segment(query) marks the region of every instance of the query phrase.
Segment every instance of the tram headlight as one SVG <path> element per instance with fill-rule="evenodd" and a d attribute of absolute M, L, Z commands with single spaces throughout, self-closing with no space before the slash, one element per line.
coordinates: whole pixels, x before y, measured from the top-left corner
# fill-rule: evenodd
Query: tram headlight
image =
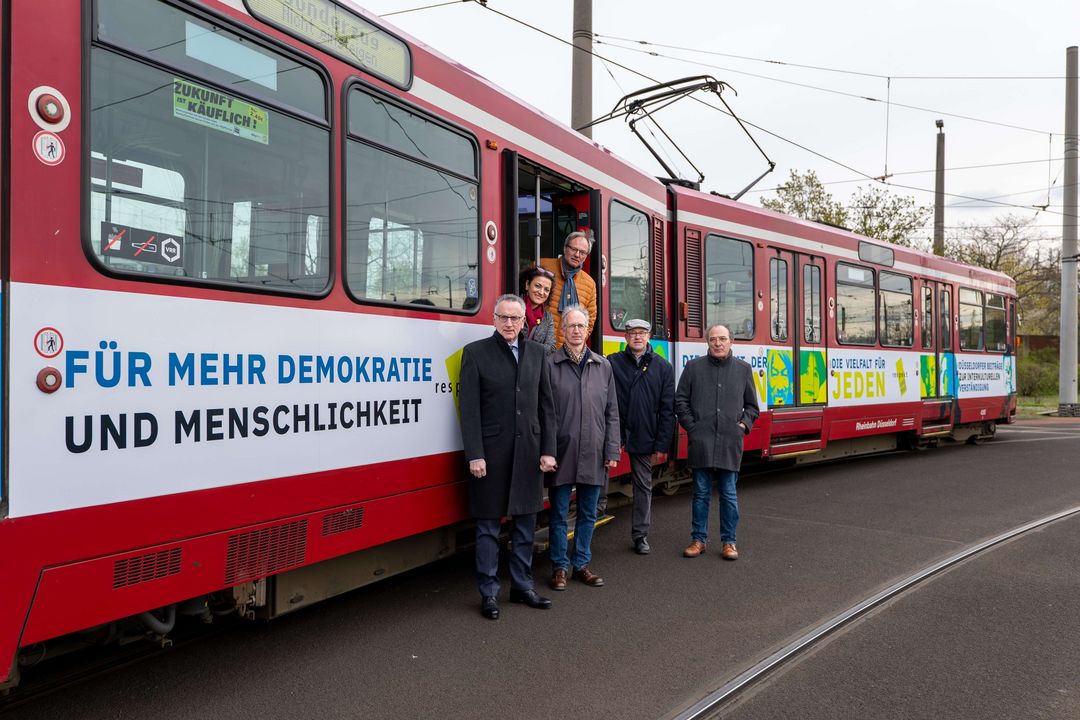
<path fill-rule="evenodd" d="M 36 382 L 38 389 L 45 393 L 50 394 L 60 389 L 62 379 L 59 371 L 55 368 L 51 366 L 46 366 L 40 370 L 37 375 Z"/>
<path fill-rule="evenodd" d="M 49 93 L 44 93 L 36 100 L 36 109 L 40 117 L 45 121 L 51 124 L 58 124 L 64 120 L 64 109 L 63 105 L 57 97 Z"/>

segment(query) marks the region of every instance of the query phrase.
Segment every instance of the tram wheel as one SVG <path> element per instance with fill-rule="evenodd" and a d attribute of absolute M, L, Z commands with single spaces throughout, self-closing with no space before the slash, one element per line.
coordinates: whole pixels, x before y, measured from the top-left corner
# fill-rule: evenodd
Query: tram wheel
<path fill-rule="evenodd" d="M 674 496 L 678 491 L 678 484 L 674 481 L 665 481 L 658 486 L 662 494 L 666 496 Z"/>

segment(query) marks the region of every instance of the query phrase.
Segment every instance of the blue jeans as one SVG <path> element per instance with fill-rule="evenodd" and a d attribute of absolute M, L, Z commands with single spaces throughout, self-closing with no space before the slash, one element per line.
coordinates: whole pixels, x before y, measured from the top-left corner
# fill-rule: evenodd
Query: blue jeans
<path fill-rule="evenodd" d="M 551 508 L 549 524 L 549 536 L 550 558 L 553 569 L 563 569 L 570 570 L 570 559 L 568 555 L 568 516 L 571 492 L 575 486 L 577 490 L 577 513 L 575 525 L 575 548 L 573 558 L 573 568 L 579 569 L 587 567 L 591 560 L 591 541 L 595 527 L 597 501 L 602 487 L 597 485 L 572 485 L 568 484 L 549 488 L 549 497 Z"/>
<path fill-rule="evenodd" d="M 709 510 L 713 480 L 717 483 L 720 496 L 721 543 L 735 543 L 739 512 L 736 494 L 737 472 L 715 468 L 698 468 L 693 470 L 692 539 L 707 543 Z"/>

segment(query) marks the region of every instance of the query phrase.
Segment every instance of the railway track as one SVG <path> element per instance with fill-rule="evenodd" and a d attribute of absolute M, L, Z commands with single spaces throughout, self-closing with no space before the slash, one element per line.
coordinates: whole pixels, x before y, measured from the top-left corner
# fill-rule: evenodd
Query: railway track
<path fill-rule="evenodd" d="M 841 628 L 856 621 L 878 606 L 916 587 L 947 569 L 992 549 L 1019 536 L 1080 513 L 1080 506 L 1075 506 L 1022 525 L 970 546 L 913 573 L 858 603 L 816 625 L 791 642 L 781 647 L 764 659 L 724 682 L 692 705 L 674 716 L 675 720 L 707 720 L 718 717 L 745 692 L 786 666 L 798 662 L 805 652 L 824 640 Z"/>

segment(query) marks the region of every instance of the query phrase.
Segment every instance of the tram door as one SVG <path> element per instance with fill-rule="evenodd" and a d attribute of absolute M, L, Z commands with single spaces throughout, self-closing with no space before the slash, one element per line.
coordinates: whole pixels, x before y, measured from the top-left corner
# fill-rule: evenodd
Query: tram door
<path fill-rule="evenodd" d="M 768 407 L 825 405 L 827 398 L 827 368 L 822 307 L 824 288 L 824 261 L 819 258 L 776 248 L 768 252 L 768 344 L 775 347 L 766 360 Z"/>
<path fill-rule="evenodd" d="M 593 278 L 597 288 L 601 287 L 601 252 L 599 211 L 600 203 L 599 192 L 521 156 L 516 151 L 503 151 L 504 241 L 505 292 L 519 293 L 522 289 L 518 280 L 521 271 L 543 259 L 555 258 L 562 254 L 565 237 L 576 230 L 592 231 L 594 239 L 593 248 L 582 269 Z M 597 315 L 591 347 L 602 347 L 598 339 L 602 333 L 602 293 L 597 292 Z"/>
<path fill-rule="evenodd" d="M 797 256 L 797 291 L 796 296 L 799 310 L 797 326 L 799 330 L 797 341 L 798 367 L 797 381 L 798 382 L 798 405 L 823 405 L 827 402 L 828 380 L 828 364 L 824 317 L 825 264 L 823 258 L 800 254 Z"/>
<path fill-rule="evenodd" d="M 928 280 L 923 280 L 921 286 L 921 295 L 919 308 L 920 336 L 920 365 L 919 369 L 920 385 L 920 394 L 922 399 L 942 397 L 942 389 L 942 335 L 939 328 L 937 303 L 935 302 L 938 292 L 938 283 Z"/>

